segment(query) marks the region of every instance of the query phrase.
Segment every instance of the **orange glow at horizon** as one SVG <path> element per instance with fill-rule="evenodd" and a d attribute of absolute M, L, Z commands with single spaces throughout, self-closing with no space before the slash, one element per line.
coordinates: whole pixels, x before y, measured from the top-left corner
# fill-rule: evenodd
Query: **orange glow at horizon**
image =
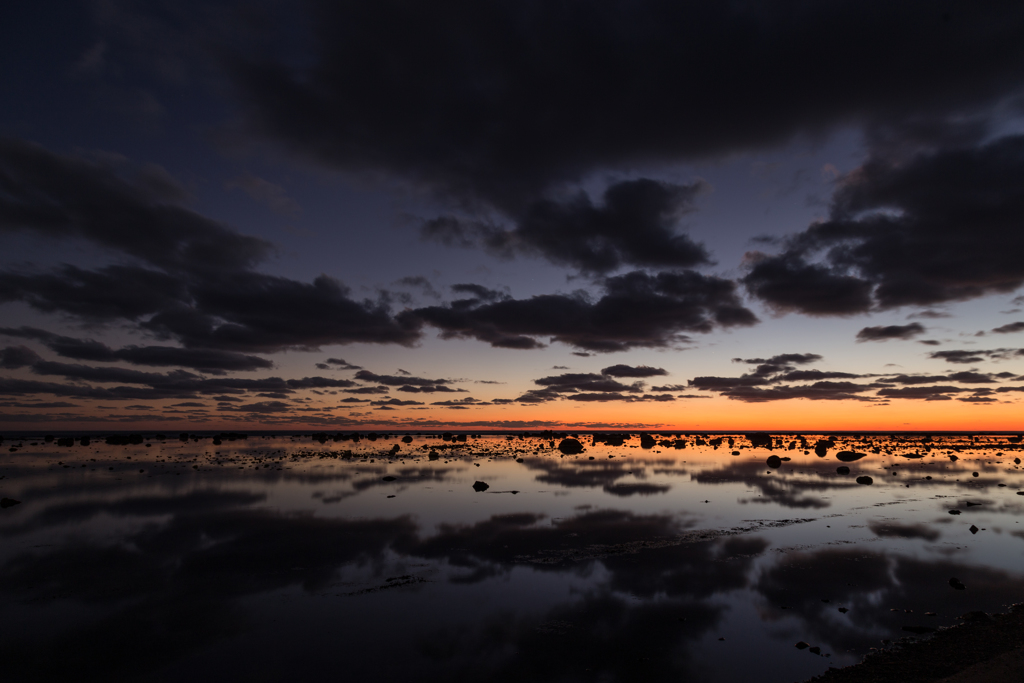
<path fill-rule="evenodd" d="M 544 429 L 694 431 L 742 432 L 755 430 L 818 433 L 830 431 L 994 431 L 1017 432 L 1024 430 L 1021 408 L 1016 401 L 982 404 L 947 401 L 894 400 L 884 405 L 865 402 L 792 400 L 749 404 L 718 397 L 704 399 L 685 399 L 668 403 L 579 403 L 567 400 L 533 405 L 480 406 L 464 410 L 436 406 L 426 410 L 402 409 L 384 412 L 366 411 L 354 418 L 340 412 L 325 420 L 308 420 L 297 414 L 279 413 L 265 416 L 217 416 L 208 420 L 192 420 L 175 416 L 162 419 L 157 415 L 128 422 L 120 415 L 112 415 L 105 421 L 103 413 L 93 413 L 88 420 L 63 423 L 8 422 L 4 429 L 11 431 L 148 431 L 279 430 L 352 431 L 369 430 L 430 431 L 448 428 L 467 430 L 540 430 Z"/>

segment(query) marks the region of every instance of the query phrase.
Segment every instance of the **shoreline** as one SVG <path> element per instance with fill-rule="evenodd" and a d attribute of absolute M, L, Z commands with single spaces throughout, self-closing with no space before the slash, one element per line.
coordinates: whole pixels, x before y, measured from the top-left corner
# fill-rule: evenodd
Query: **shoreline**
<path fill-rule="evenodd" d="M 1024 602 L 1011 606 L 1006 613 L 988 614 L 981 612 L 971 612 L 960 617 L 960 624 L 941 629 L 925 640 L 903 639 L 890 648 L 870 653 L 860 663 L 842 668 L 831 668 L 824 673 L 809 679 L 805 683 L 1017 683 L 1024 681 Z"/>

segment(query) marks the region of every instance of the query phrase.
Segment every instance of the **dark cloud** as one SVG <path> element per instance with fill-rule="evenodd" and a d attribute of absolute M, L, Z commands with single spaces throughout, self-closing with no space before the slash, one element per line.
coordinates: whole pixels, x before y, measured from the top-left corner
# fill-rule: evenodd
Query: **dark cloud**
<path fill-rule="evenodd" d="M 658 376 L 664 376 L 669 373 L 665 369 L 646 366 L 632 366 L 621 364 L 607 367 L 601 370 L 601 374 L 614 377 L 643 378 Z"/>
<path fill-rule="evenodd" d="M 993 383 L 997 381 L 993 375 L 968 371 L 961 371 L 963 372 L 952 373 L 948 375 L 900 375 L 885 378 L 885 383 L 892 383 L 904 385 L 915 385 L 946 381 L 952 381 L 966 383 Z"/>
<path fill-rule="evenodd" d="M 689 387 L 718 393 L 732 399 L 751 403 L 802 398 L 810 400 L 841 400 L 874 401 L 879 399 L 864 394 L 878 387 L 846 381 L 835 382 L 826 380 L 865 377 L 854 373 L 820 371 L 812 370 L 795 370 L 796 366 L 814 363 L 823 359 L 819 354 L 782 354 L 768 358 L 734 358 L 733 362 L 755 365 L 754 370 L 737 377 L 698 376 L 688 381 Z M 782 385 L 781 382 L 793 382 L 811 381 L 814 383 L 799 385 Z"/>
<path fill-rule="evenodd" d="M 751 403 L 793 399 L 800 398 L 812 400 L 844 400 L 871 401 L 878 400 L 871 397 L 863 396 L 864 392 L 870 391 L 874 387 L 848 382 L 835 382 L 821 381 L 809 385 L 795 386 L 776 386 L 768 388 L 760 388 L 752 386 L 740 386 L 724 388 L 720 393 L 729 398 Z"/>
<path fill-rule="evenodd" d="M 841 179 L 831 200 L 829 218 L 788 239 L 783 253 L 774 256 L 754 255 L 745 282 L 750 292 L 775 308 L 813 314 L 848 314 L 913 305 L 924 306 L 1013 291 L 1024 284 L 1024 263 L 1014 256 L 1024 250 L 1024 237 L 1018 227 L 1024 212 L 1024 199 L 1018 189 L 1024 174 L 1024 136 L 1006 136 L 980 146 L 961 144 L 932 146 L 908 155 L 876 147 L 870 160 Z"/>
<path fill-rule="evenodd" d="M 541 295 L 522 300 L 509 299 L 460 307 L 427 307 L 399 314 L 398 321 L 411 328 L 425 323 L 440 329 L 443 337 L 471 337 L 503 348 L 530 349 L 543 346 L 540 337 L 596 352 L 620 351 L 638 347 L 666 347 L 686 341 L 685 332 L 708 332 L 717 327 L 753 325 L 758 320 L 739 300 L 732 282 L 690 271 L 652 274 L 636 271 L 603 280 L 604 294 L 594 302 L 582 292 L 571 295 Z"/>
<path fill-rule="evenodd" d="M 132 322 L 162 338 L 175 339 L 187 348 L 271 352 L 290 348 L 313 349 L 324 345 L 355 342 L 413 344 L 419 337 L 419 329 L 398 324 L 390 315 L 387 299 L 355 301 L 344 284 L 322 274 L 309 283 L 254 272 L 253 268 L 273 252 L 268 242 L 243 235 L 183 207 L 185 193 L 163 170 L 126 168 L 123 163 L 57 155 L 30 143 L 0 139 L 0 232 L 26 231 L 55 239 L 82 238 L 140 262 L 89 269 L 64 264 L 49 272 L 0 271 L 0 302 L 21 301 L 41 311 L 65 313 L 94 322 Z M 169 352 L 135 352 L 140 361 Z"/>
<path fill-rule="evenodd" d="M 404 406 L 415 406 L 424 405 L 423 402 L 411 400 L 403 400 L 395 398 L 392 398 L 387 400 L 373 401 L 371 405 L 383 407 Z"/>
<path fill-rule="evenodd" d="M 3 348 L 0 352 L 0 368 L 11 369 L 17 369 L 28 366 L 40 361 L 42 359 L 34 350 L 22 345 Z"/>
<path fill-rule="evenodd" d="M 397 388 L 396 391 L 408 393 L 465 393 L 467 390 L 459 388 L 455 388 L 445 385 L 419 386 L 404 385 Z"/>
<path fill-rule="evenodd" d="M 931 401 L 951 400 L 950 394 L 955 394 L 970 391 L 966 388 L 946 385 L 934 385 L 932 386 L 917 386 L 898 388 L 883 388 L 878 391 L 879 396 L 892 398 L 915 399 Z"/>
<path fill-rule="evenodd" d="M 57 238 L 80 237 L 170 271 L 211 273 L 223 270 L 246 270 L 270 254 L 271 245 L 264 240 L 241 235 L 222 224 L 182 207 L 188 193 L 159 166 L 138 167 L 54 154 L 37 145 L 12 139 L 0 139 L 0 231 L 28 231 Z"/>
<path fill-rule="evenodd" d="M 327 364 L 335 367 L 339 369 L 354 370 L 359 370 L 363 368 L 349 363 L 342 359 L 334 358 L 329 358 L 324 362 Z"/>
<path fill-rule="evenodd" d="M 392 386 L 401 386 L 405 385 L 423 388 L 424 387 L 436 387 L 451 384 L 451 380 L 441 379 L 430 379 L 414 377 L 405 372 L 401 376 L 387 375 L 379 375 L 366 370 L 359 370 L 355 376 L 356 380 L 368 382 L 375 382 L 381 385 Z"/>
<path fill-rule="evenodd" d="M 674 232 L 674 225 L 681 215 L 692 211 L 695 197 L 705 189 L 705 184 L 699 181 L 689 185 L 673 185 L 648 179 L 640 179 L 612 184 L 604 191 L 603 204 L 596 207 L 584 192 L 564 202 L 549 200 L 534 201 L 521 215 L 515 215 L 516 225 L 510 230 L 490 222 L 447 216 L 426 221 L 422 230 L 424 236 L 451 245 L 484 248 L 506 257 L 519 253 L 538 254 L 555 263 L 567 265 L 589 273 L 606 273 L 627 264 L 659 268 L 685 268 L 710 263 L 708 252 L 688 237 Z"/>
<path fill-rule="evenodd" d="M 33 359 L 16 350 L 23 347 L 9 347 L 3 351 L 3 360 L 13 359 L 23 363 L 37 375 L 58 376 L 76 383 L 68 385 L 0 377 L 0 394 L 19 395 L 38 393 L 115 400 L 176 398 L 181 399 L 215 395 L 220 400 L 223 394 L 238 394 L 255 393 L 283 397 L 304 389 L 342 389 L 355 386 L 355 382 L 350 380 L 316 377 L 285 379 L 274 377 L 251 379 L 224 377 L 203 377 L 184 370 L 174 370 L 163 374 L 118 367 L 100 367 L 42 360 L 37 354 Z M 121 385 L 113 387 L 98 387 L 85 385 L 80 382 Z"/>
<path fill-rule="evenodd" d="M 799 312 L 814 316 L 849 315 L 862 313 L 871 307 L 871 284 L 831 267 L 807 262 L 802 256 L 790 253 L 774 256 L 756 253 L 748 255 L 751 271 L 741 279 L 748 291 L 779 312 Z"/>
<path fill-rule="evenodd" d="M 995 333 L 1011 333 L 1024 331 L 1024 321 L 1011 323 L 990 330 Z"/>
<path fill-rule="evenodd" d="M 0 328 L 1 335 L 38 340 L 51 350 L 61 356 L 78 360 L 105 362 L 123 361 L 134 365 L 149 366 L 173 366 L 184 367 L 213 374 L 223 374 L 229 371 L 248 371 L 273 368 L 273 363 L 261 357 L 214 349 L 192 349 L 163 346 L 130 346 L 114 349 L 100 342 L 57 335 L 37 328 L 23 327 L 19 328 Z"/>
<path fill-rule="evenodd" d="M 860 330 L 856 336 L 858 342 L 871 341 L 884 341 L 892 339 L 897 339 L 906 340 L 925 332 L 925 328 L 920 323 L 911 323 L 907 325 L 897 325 L 866 327 Z"/>
<path fill-rule="evenodd" d="M 610 2 L 496 2 L 481 6 L 462 1 L 428 8 L 397 1 L 372 4 L 312 1 L 303 58 L 272 58 L 266 49 L 230 59 L 230 73 L 253 127 L 289 148 L 329 166 L 358 171 L 385 171 L 455 195 L 481 199 L 514 215 L 525 210 L 544 189 L 579 178 L 593 170 L 693 158 L 782 143 L 801 133 L 817 134 L 837 125 L 932 119 L 990 104 L 1019 88 L 1023 54 L 1016 31 L 1024 11 L 1010 4 L 939 7 L 925 2 L 815 5 L 787 2 L 767 9 L 756 3 L 698 5 L 651 0 L 626 5 Z M 855 59 L 819 62 L 806 56 L 818 54 L 856 55 Z M 872 35 L 871 48 L 866 50 L 863 35 Z"/>
<path fill-rule="evenodd" d="M 933 352 L 929 354 L 929 358 L 945 360 L 946 362 L 958 364 L 966 364 L 982 362 L 986 360 L 996 360 L 1005 359 L 1015 355 L 1024 355 L 1023 350 L 1005 349 L 974 350 L 948 350 Z"/>

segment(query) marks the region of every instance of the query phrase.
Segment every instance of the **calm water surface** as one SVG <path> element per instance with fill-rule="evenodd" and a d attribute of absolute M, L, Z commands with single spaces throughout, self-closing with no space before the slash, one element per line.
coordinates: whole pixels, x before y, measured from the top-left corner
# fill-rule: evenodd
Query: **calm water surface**
<path fill-rule="evenodd" d="M 951 624 L 968 610 L 998 611 L 1024 597 L 1024 481 L 1019 440 L 1012 436 L 904 438 L 843 436 L 814 452 L 823 435 L 773 435 L 772 450 L 735 434 L 716 447 L 694 435 L 655 435 L 655 446 L 643 449 L 637 434 L 615 447 L 578 435 L 586 451 L 564 456 L 549 437 L 487 436 L 447 443 L 439 435 L 346 440 L 283 436 L 181 441 L 176 434 L 135 444 L 58 445 L 39 436 L 5 439 L 0 460 L 0 495 L 21 503 L 0 508 L 0 659 L 11 680 L 268 681 L 302 680 L 589 681 L 796 681 L 858 661 L 873 647 Z"/>

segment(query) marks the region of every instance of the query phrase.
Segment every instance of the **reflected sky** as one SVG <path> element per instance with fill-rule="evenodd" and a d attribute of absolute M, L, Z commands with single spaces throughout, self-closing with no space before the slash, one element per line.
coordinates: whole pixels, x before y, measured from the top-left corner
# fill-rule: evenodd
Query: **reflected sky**
<path fill-rule="evenodd" d="M 1024 598 L 1024 480 L 1020 445 L 1001 437 L 834 437 L 806 435 L 754 442 L 739 433 L 713 447 L 694 434 L 663 435 L 643 449 L 638 434 L 613 447 L 580 434 L 584 453 L 564 455 L 550 436 L 487 436 L 447 442 L 438 435 L 353 440 L 314 439 L 307 435 L 222 440 L 143 439 L 141 443 L 58 446 L 42 437 L 7 438 L 0 464 L 0 495 L 19 502 L 0 509 L 0 656 L 11 676 L 21 680 L 294 680 L 333 671 L 356 680 L 729 681 L 751 677 L 783 683 L 855 662 L 884 641 L 923 636 L 971 610 L 995 611 Z M 792 647 L 801 640 L 821 648 L 821 656 Z"/>

